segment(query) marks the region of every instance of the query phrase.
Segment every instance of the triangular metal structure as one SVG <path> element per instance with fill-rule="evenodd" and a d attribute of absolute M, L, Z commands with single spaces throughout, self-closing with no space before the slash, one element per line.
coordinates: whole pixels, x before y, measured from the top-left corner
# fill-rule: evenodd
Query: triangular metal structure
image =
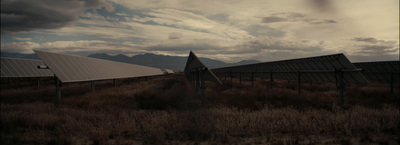
<path fill-rule="evenodd" d="M 206 104 L 205 103 L 205 81 L 209 81 L 217 83 L 222 85 L 222 82 L 205 66 L 191 50 L 184 70 L 185 75 L 187 79 L 193 86 L 193 87 L 196 91 L 196 93 L 198 92 L 199 88 L 201 89 L 201 93 L 202 105 Z"/>
<path fill-rule="evenodd" d="M 220 84 L 222 85 L 222 82 L 214 75 L 212 71 L 207 68 L 198 58 L 191 50 L 184 70 L 186 77 L 187 77 L 189 81 L 192 76 L 193 78 L 192 73 L 201 71 L 205 71 L 205 74 L 204 78 L 205 80 Z"/>

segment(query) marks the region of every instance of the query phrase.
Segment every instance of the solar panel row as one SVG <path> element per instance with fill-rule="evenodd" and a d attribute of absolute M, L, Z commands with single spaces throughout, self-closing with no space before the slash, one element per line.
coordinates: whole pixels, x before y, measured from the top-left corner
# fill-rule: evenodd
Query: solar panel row
<path fill-rule="evenodd" d="M 1 77 L 54 77 L 54 73 L 49 69 L 38 69 L 37 66 L 40 65 L 44 65 L 43 61 L 39 60 L 24 59 L 10 58 L 1 58 Z"/>
<path fill-rule="evenodd" d="M 248 76 L 252 74 L 256 77 L 270 78 L 268 77 L 272 76 L 264 73 L 273 73 L 273 77 L 276 79 L 291 80 L 297 80 L 299 71 L 301 74 L 301 79 L 305 81 L 324 82 L 336 82 L 338 72 L 342 72 L 345 73 L 344 78 L 345 83 L 364 84 L 368 84 L 368 82 L 354 66 L 350 62 L 343 54 L 334 54 L 332 55 L 320 56 L 314 57 L 286 60 L 253 64 L 220 68 L 212 69 L 213 72 L 220 73 L 236 74 L 241 73 L 241 75 Z"/>
<path fill-rule="evenodd" d="M 363 69 L 362 73 L 367 79 L 372 81 L 387 82 L 396 81 L 394 82 L 399 82 L 400 61 L 381 61 L 377 62 L 365 62 L 353 63 L 357 68 L 361 68 Z"/>
<path fill-rule="evenodd" d="M 34 50 L 35 52 L 45 63 L 56 75 L 62 82 L 76 82 L 98 80 L 114 79 L 123 78 L 137 77 L 148 76 L 163 75 L 163 73 L 160 69 L 156 68 L 138 65 L 111 61 L 93 58 L 92 58 L 54 53 L 37 50 Z"/>

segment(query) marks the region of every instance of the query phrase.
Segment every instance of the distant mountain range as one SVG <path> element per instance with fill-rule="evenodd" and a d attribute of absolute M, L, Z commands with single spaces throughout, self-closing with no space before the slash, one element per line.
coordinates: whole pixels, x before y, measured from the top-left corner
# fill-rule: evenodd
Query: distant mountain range
<path fill-rule="evenodd" d="M 175 71 L 183 71 L 188 57 L 172 56 L 162 55 L 158 55 L 150 53 L 143 54 L 130 57 L 122 54 L 116 55 L 114 56 L 103 53 L 92 54 L 87 56 L 89 57 L 108 60 L 127 63 L 135 64 L 153 67 L 164 69 L 171 69 Z M 226 63 L 222 61 L 205 58 L 199 58 L 208 68 L 215 68 L 231 66 L 240 65 L 250 64 L 254 63 L 258 63 L 261 61 L 253 60 L 245 60 L 235 63 Z M 27 54 L 15 53 L 1 52 L 1 57 L 21 58 L 28 59 L 40 59 L 36 54 Z"/>

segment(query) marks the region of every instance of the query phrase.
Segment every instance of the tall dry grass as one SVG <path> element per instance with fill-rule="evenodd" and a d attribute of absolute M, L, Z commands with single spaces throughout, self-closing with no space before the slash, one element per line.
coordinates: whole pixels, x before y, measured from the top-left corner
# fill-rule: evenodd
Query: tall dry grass
<path fill-rule="evenodd" d="M 289 84 L 285 81 L 277 81 L 274 90 L 269 89 L 268 82 L 263 80 L 258 80 L 254 88 L 246 81 L 243 85 L 233 82 L 225 81 L 226 86 L 219 86 L 211 83 L 207 83 L 205 108 L 200 106 L 200 96 L 194 92 L 182 76 L 177 75 L 152 79 L 141 83 L 135 82 L 130 85 L 122 81 L 118 88 L 113 88 L 110 81 L 99 82 L 95 93 L 90 93 L 90 83 L 73 83 L 63 86 L 63 96 L 61 104 L 54 105 L 53 86 L 44 86 L 36 92 L 32 91 L 39 88 L 26 87 L 15 89 L 10 88 L 2 90 L 1 119 L 1 144 L 181 144 L 236 144 L 240 143 L 255 144 L 314 144 L 337 143 L 341 144 L 370 143 L 388 144 L 393 143 L 399 143 L 400 127 L 400 117 L 399 106 L 395 103 L 396 96 L 387 94 L 384 88 L 363 86 L 347 86 L 345 97 L 346 105 L 341 107 L 336 105 L 337 91 L 333 84 L 314 84 L 308 87 L 305 82 L 303 92 L 299 97 L 293 83 Z M 43 94 L 45 99 L 28 99 L 33 96 L 39 96 Z"/>

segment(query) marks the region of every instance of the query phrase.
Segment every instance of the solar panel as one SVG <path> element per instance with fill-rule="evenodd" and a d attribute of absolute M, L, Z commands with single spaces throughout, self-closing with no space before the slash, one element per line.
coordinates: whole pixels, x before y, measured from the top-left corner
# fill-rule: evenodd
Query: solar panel
<path fill-rule="evenodd" d="M 375 62 L 364 62 L 354 63 L 352 64 L 358 68 L 362 68 L 363 69 L 362 73 L 366 78 L 367 80 L 385 82 L 390 82 L 392 81 L 399 82 L 400 61 L 379 61 Z"/>
<path fill-rule="evenodd" d="M 42 65 L 44 65 L 43 61 L 39 60 L 24 59 L 8 58 L 1 58 L 1 77 L 54 77 L 54 73 L 49 69 L 38 69 L 37 66 Z"/>
<path fill-rule="evenodd" d="M 184 72 L 185 72 L 185 74 L 188 78 L 188 80 L 190 80 L 189 78 L 192 76 L 191 73 L 196 72 L 202 70 L 200 71 L 205 71 L 204 78 L 206 80 L 217 83 L 222 84 L 222 82 L 206 67 L 191 50 L 189 56 L 190 57 L 188 57 Z"/>
<path fill-rule="evenodd" d="M 170 74 L 174 73 L 175 72 L 170 69 L 165 69 L 166 72 Z"/>
<path fill-rule="evenodd" d="M 336 82 L 337 78 L 338 72 L 344 72 L 344 82 L 348 83 L 361 84 L 368 84 L 368 82 L 360 72 L 353 65 L 346 57 L 344 54 L 334 54 L 332 55 L 320 56 L 314 57 L 286 60 L 253 64 L 220 68 L 212 69 L 212 71 L 220 74 L 232 72 L 234 74 L 241 72 L 241 76 L 248 76 L 252 74 L 255 76 L 254 74 L 262 75 L 264 73 L 264 78 L 269 78 L 271 75 L 265 75 L 265 73 L 273 73 L 273 79 L 294 80 L 298 80 L 298 73 L 301 73 L 301 80 L 307 81 L 322 82 Z"/>
<path fill-rule="evenodd" d="M 35 52 L 44 62 L 56 75 L 62 82 L 74 82 L 87 81 L 98 80 L 115 79 L 122 78 L 139 77 L 146 76 L 163 75 L 163 73 L 160 69 L 156 68 L 138 65 L 111 61 L 93 58 L 77 56 L 47 52 L 38 50 L 34 50 Z"/>

